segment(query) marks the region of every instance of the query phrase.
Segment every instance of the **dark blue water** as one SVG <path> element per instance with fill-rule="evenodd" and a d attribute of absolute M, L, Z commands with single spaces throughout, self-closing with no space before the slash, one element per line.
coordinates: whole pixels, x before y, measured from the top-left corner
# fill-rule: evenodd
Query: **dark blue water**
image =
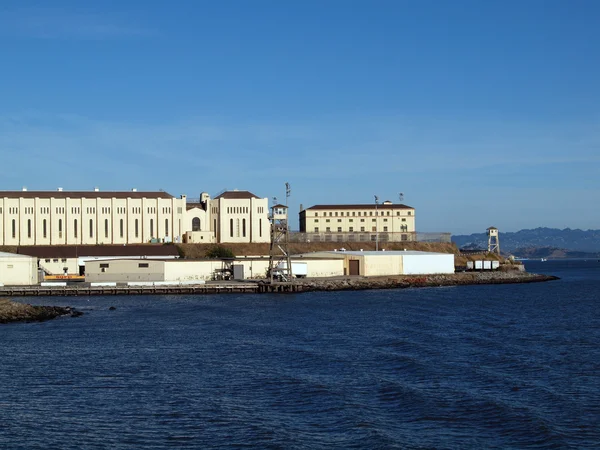
<path fill-rule="evenodd" d="M 178 448 L 252 447 L 263 448 L 568 448 L 591 448 L 600 446 L 600 263 L 593 261 L 528 263 L 528 270 L 559 275 L 560 281 L 535 284 L 277 295 L 164 296 L 19 299 L 33 303 L 72 305 L 86 312 L 81 318 L 65 318 L 43 323 L 0 326 L 0 449 Z"/>

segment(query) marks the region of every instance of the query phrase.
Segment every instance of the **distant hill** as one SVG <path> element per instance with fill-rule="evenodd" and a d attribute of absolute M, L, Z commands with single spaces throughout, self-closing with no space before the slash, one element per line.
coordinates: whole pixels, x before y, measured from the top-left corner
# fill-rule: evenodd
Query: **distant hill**
<path fill-rule="evenodd" d="M 600 230 L 584 230 L 567 228 L 562 230 L 553 228 L 540 227 L 533 229 L 526 229 L 515 232 L 509 232 L 503 233 L 500 229 L 500 246 L 502 253 L 510 253 L 520 256 L 528 257 L 529 254 L 541 257 L 546 257 L 553 254 L 557 257 L 584 257 L 597 255 L 600 251 Z M 452 236 L 452 241 L 460 248 L 487 248 L 488 240 L 486 233 L 475 233 L 477 234 Z"/>

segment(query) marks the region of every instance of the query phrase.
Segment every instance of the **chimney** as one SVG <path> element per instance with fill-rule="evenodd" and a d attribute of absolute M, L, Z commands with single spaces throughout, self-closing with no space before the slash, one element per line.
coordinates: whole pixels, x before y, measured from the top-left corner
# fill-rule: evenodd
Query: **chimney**
<path fill-rule="evenodd" d="M 63 188 L 62 187 L 58 187 L 57 190 L 58 192 L 62 192 L 63 190 Z"/>
<path fill-rule="evenodd" d="M 133 192 L 137 192 L 137 188 L 132 188 L 131 191 Z"/>
<path fill-rule="evenodd" d="M 23 186 L 22 189 L 22 191 L 27 191 L 27 187 Z"/>
<path fill-rule="evenodd" d="M 101 191 L 100 190 L 99 187 L 94 187 L 94 191 L 97 192 Z"/>

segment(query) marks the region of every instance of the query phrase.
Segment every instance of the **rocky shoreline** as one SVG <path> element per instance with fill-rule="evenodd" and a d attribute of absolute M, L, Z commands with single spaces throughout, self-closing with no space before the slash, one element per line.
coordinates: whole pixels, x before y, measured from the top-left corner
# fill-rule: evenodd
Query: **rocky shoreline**
<path fill-rule="evenodd" d="M 335 279 L 325 279 L 321 280 L 315 279 L 299 280 L 295 282 L 302 285 L 301 292 L 318 291 L 380 289 L 388 289 L 424 287 L 455 286 L 489 284 L 507 284 L 540 282 L 558 280 L 558 277 L 517 271 L 495 272 L 462 272 L 451 274 L 413 275 L 406 275 L 362 278 L 350 277 Z"/>
<path fill-rule="evenodd" d="M 70 307 L 46 306 L 35 306 L 11 301 L 7 299 L 0 299 L 0 324 L 15 322 L 39 322 L 53 319 L 62 316 L 67 316 L 76 317 L 84 314 Z"/>

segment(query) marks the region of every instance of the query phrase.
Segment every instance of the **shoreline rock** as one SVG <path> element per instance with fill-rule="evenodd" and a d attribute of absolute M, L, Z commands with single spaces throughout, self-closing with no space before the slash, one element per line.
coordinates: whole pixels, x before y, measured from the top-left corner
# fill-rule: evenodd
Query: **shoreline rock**
<path fill-rule="evenodd" d="M 407 275 L 376 277 L 347 277 L 336 279 L 318 280 L 314 279 L 296 280 L 295 283 L 302 285 L 301 292 L 348 290 L 385 289 L 455 286 L 490 284 L 508 284 L 540 282 L 558 280 L 558 277 L 552 276 L 513 271 L 509 272 L 469 272 L 449 274 L 417 275 Z"/>
<path fill-rule="evenodd" d="M 83 313 L 70 307 L 46 306 L 35 306 L 28 304 L 24 304 L 5 299 L 0 299 L 0 324 L 19 322 L 40 322 L 50 320 L 62 316 L 66 316 L 77 317 L 82 315 Z"/>

